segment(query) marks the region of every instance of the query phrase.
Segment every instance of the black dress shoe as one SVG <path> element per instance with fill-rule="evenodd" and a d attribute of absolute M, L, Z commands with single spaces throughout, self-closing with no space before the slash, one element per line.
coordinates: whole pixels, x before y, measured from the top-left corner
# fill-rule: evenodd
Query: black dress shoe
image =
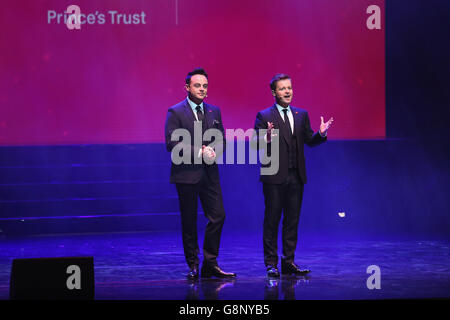
<path fill-rule="evenodd" d="M 203 265 L 201 271 L 201 277 L 204 278 L 210 278 L 213 276 L 219 278 L 235 278 L 237 274 L 233 273 L 228 273 L 221 270 L 219 266 L 215 265 L 211 266 Z"/>
<path fill-rule="evenodd" d="M 303 270 L 302 270 L 293 262 L 288 263 L 282 262 L 281 267 L 281 273 L 284 275 L 293 275 L 302 276 L 306 275 L 311 271 L 307 269 Z"/>
<path fill-rule="evenodd" d="M 198 277 L 198 266 L 195 266 L 191 268 L 187 275 L 187 278 L 191 280 L 199 278 Z"/>
<path fill-rule="evenodd" d="M 279 271 L 276 266 L 268 266 L 267 269 L 267 276 L 273 278 L 279 278 L 280 276 L 280 275 Z"/>

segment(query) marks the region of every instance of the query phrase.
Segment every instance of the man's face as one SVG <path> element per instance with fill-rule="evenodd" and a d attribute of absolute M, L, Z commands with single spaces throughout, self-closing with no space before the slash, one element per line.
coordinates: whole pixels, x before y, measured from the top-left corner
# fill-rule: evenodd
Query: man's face
<path fill-rule="evenodd" d="M 191 97 L 197 100 L 202 101 L 206 97 L 208 89 L 208 82 L 207 78 L 203 75 L 202 75 L 197 74 L 192 76 L 190 80 L 190 85 L 186 84 L 186 89 Z"/>
<path fill-rule="evenodd" d="M 284 107 L 286 107 L 291 103 L 293 95 L 292 85 L 290 79 L 283 79 L 285 80 L 281 80 L 277 81 L 275 91 L 272 91 L 273 94 L 278 104 L 279 104 Z"/>

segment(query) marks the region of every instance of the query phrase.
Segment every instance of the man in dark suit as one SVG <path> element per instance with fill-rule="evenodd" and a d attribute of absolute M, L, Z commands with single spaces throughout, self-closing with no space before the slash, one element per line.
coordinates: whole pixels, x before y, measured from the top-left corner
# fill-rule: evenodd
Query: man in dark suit
<path fill-rule="evenodd" d="M 302 270 L 293 262 L 297 243 L 297 232 L 302 201 L 304 185 L 307 181 L 306 176 L 304 153 L 304 143 L 310 147 L 319 145 L 327 140 L 327 131 L 333 121 L 333 117 L 325 124 L 321 116 L 320 132 L 314 133 L 310 126 L 309 114 L 304 110 L 291 106 L 293 93 L 291 80 L 289 76 L 284 74 L 277 74 L 272 78 L 270 85 L 275 101 L 274 105 L 258 113 L 255 122 L 255 128 L 257 135 L 263 128 L 264 136 L 256 135 L 256 139 L 259 143 L 259 148 L 266 146 L 270 154 L 272 140 L 276 142 L 274 129 L 278 129 L 279 156 L 271 154 L 272 158 L 277 157 L 278 162 L 278 170 L 275 174 L 269 175 L 261 174 L 260 179 L 263 184 L 263 190 L 265 201 L 265 211 L 263 229 L 264 260 L 269 277 L 279 277 L 277 246 L 279 223 L 283 212 L 282 231 L 282 241 L 283 247 L 281 263 L 281 270 L 282 274 L 306 275 L 310 270 Z"/>
<path fill-rule="evenodd" d="M 208 77 L 205 71 L 200 68 L 188 73 L 185 86 L 188 96 L 185 100 L 169 108 L 165 126 L 165 137 L 167 150 L 172 152 L 172 161 L 170 182 L 176 184 L 181 215 L 183 244 L 185 257 L 190 270 L 187 276 L 190 280 L 198 278 L 199 252 L 197 233 L 197 214 L 198 199 L 200 199 L 205 215 L 209 221 L 206 227 L 203 249 L 204 260 L 202 265 L 201 276 L 207 278 L 213 276 L 221 278 L 234 278 L 236 274 L 224 272 L 217 264 L 217 258 L 219 251 L 221 233 L 225 217 L 217 163 L 215 162 L 216 158 L 225 146 L 224 131 L 219 107 L 202 102 L 207 95 L 208 87 Z M 221 139 L 217 141 L 213 140 L 212 144 L 205 140 L 203 135 L 207 129 L 215 129 L 221 131 Z M 176 136 L 177 129 L 183 129 L 189 136 L 188 141 L 171 140 Z M 188 156 L 183 163 L 174 162 L 174 156 L 178 156 L 178 143 L 182 148 L 183 156 Z M 217 150 L 212 147 L 215 143 Z"/>

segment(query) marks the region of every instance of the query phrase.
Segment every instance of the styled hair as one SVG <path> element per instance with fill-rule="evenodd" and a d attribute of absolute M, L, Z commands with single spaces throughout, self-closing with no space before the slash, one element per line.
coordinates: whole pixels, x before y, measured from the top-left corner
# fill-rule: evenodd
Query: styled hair
<path fill-rule="evenodd" d="M 197 74 L 205 76 L 208 80 L 208 76 L 206 72 L 203 68 L 197 68 L 187 74 L 185 81 L 187 85 L 190 85 L 190 83 L 192 76 L 197 75 Z"/>
<path fill-rule="evenodd" d="M 286 74 L 280 73 L 278 74 L 277 74 L 272 78 L 270 82 L 270 86 L 271 90 L 275 91 L 276 90 L 277 82 L 281 80 L 290 79 L 292 78 Z"/>

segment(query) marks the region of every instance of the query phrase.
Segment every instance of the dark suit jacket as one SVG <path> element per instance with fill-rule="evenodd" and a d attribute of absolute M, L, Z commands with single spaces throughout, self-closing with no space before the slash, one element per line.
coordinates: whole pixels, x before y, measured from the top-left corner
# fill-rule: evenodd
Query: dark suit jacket
<path fill-rule="evenodd" d="M 165 138 L 167 150 L 171 152 L 174 147 L 178 144 L 178 141 L 171 141 L 172 132 L 176 129 L 181 128 L 187 129 L 190 133 L 191 139 L 189 146 L 191 149 L 191 164 L 184 164 L 176 165 L 172 162 L 170 181 L 172 183 L 178 183 L 193 184 L 199 182 L 202 177 L 203 169 L 213 181 L 218 182 L 219 178 L 218 165 L 214 163 L 210 165 L 204 164 L 194 164 L 194 157 L 198 156 L 199 150 L 202 146 L 194 145 L 194 123 L 196 120 L 194 113 L 186 98 L 185 100 L 169 108 L 167 115 L 165 127 Z M 215 128 L 221 131 L 223 136 L 223 151 L 225 148 L 225 137 L 220 110 L 218 107 L 203 102 L 203 106 L 206 125 L 206 129 Z M 218 158 L 221 154 L 216 152 Z"/>
<path fill-rule="evenodd" d="M 278 184 L 285 182 L 288 175 L 289 161 L 288 157 L 289 139 L 289 134 L 292 134 L 282 125 L 283 120 L 275 104 L 273 106 L 259 112 L 257 115 L 255 123 L 255 128 L 257 135 L 259 129 L 267 129 L 267 122 L 272 122 L 274 125 L 274 129 L 279 129 L 279 169 L 277 173 L 273 175 L 261 175 L 259 180 L 265 183 Z M 296 136 L 297 146 L 297 166 L 300 177 L 304 185 L 307 181 L 304 153 L 304 143 L 311 147 L 316 146 L 326 141 L 327 137 L 321 137 L 318 131 L 316 134 L 311 128 L 308 114 L 305 110 L 290 106 L 294 120 L 294 135 Z M 264 137 L 257 137 L 258 141 Z"/>

